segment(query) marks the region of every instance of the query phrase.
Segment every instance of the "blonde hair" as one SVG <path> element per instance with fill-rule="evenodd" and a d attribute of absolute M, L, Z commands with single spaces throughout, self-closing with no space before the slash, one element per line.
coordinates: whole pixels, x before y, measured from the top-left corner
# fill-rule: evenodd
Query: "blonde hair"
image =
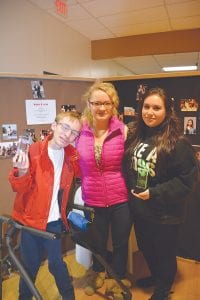
<path fill-rule="evenodd" d="M 58 123 L 63 119 L 66 117 L 68 117 L 70 120 L 75 119 L 79 120 L 81 123 L 81 114 L 79 112 L 75 111 L 68 111 L 66 112 L 61 112 L 58 114 L 57 115 L 55 119 L 55 122 Z"/>
<path fill-rule="evenodd" d="M 99 82 L 96 82 L 90 87 L 89 88 L 83 96 L 83 100 L 86 102 L 88 102 L 90 100 L 92 95 L 94 91 L 98 91 L 99 90 L 105 92 L 109 97 L 114 106 L 113 109 L 112 114 L 118 116 L 119 97 L 118 96 L 117 92 L 113 84 L 111 83 L 106 82 L 102 82 L 98 81 Z M 90 108 L 88 106 L 84 109 L 83 116 L 83 120 L 88 122 L 90 126 L 92 126 L 93 120 Z"/>

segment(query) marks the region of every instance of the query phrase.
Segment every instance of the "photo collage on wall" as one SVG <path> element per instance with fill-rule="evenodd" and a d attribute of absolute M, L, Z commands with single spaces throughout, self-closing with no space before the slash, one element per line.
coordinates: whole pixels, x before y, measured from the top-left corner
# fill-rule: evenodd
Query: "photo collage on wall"
<path fill-rule="evenodd" d="M 0 141 L 0 159 L 5 158 L 9 158 L 15 155 L 17 148 L 17 137 L 18 139 L 17 132 L 17 125 L 15 124 L 2 124 L 1 129 L 1 137 L 2 137 Z"/>
<path fill-rule="evenodd" d="M 183 119 L 184 133 L 186 135 L 194 135 L 198 134 L 198 126 L 199 126 L 198 122 L 198 118 L 199 104 L 198 99 L 190 98 L 186 98 L 188 99 L 180 99 L 179 103 L 179 107 L 180 111 L 183 115 Z"/>
<path fill-rule="evenodd" d="M 0 140 L 0 159 L 11 158 L 15 155 L 18 150 L 19 152 L 19 148 L 22 143 L 25 147 L 25 144 L 30 145 L 35 142 L 39 140 L 44 140 L 44 139 L 47 135 L 51 133 L 51 130 L 47 129 L 41 129 L 37 137 L 35 133 L 36 132 L 35 128 L 25 128 L 22 132 L 18 132 L 17 128 L 17 124 L 11 124 L 7 123 L 1 125 Z M 45 96 L 45 93 L 43 83 L 41 80 L 31 80 L 30 83 L 32 94 L 34 101 L 40 100 L 44 101 L 48 100 L 44 100 Z"/>
<path fill-rule="evenodd" d="M 51 133 L 51 130 L 45 129 L 40 130 L 39 136 L 37 137 L 35 133 L 35 129 L 33 128 L 25 128 L 23 132 L 19 134 L 18 135 L 17 129 L 17 125 L 15 124 L 3 124 L 1 127 L 1 132 L 2 132 L 0 140 L 0 159 L 12 158 L 15 155 L 19 148 L 19 144 L 20 144 L 22 140 L 24 144 L 25 142 L 29 145 L 39 140 L 44 140 L 44 139 L 47 135 Z"/>

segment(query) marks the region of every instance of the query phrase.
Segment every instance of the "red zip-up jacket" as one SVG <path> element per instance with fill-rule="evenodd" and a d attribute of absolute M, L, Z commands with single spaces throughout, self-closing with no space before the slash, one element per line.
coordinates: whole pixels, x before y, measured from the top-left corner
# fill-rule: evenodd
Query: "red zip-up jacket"
<path fill-rule="evenodd" d="M 41 230 L 45 230 L 47 224 L 50 208 L 53 191 L 54 171 L 53 165 L 48 155 L 48 142 L 51 138 L 51 135 L 43 141 L 37 142 L 31 145 L 29 149 L 29 156 L 30 166 L 28 172 L 24 175 L 20 177 L 16 177 L 18 172 L 17 168 L 12 169 L 9 175 L 9 180 L 13 189 L 13 191 L 17 193 L 12 214 L 13 219 L 25 225 Z M 74 176 L 79 176 L 78 157 L 77 151 L 70 143 L 64 150 L 64 161 L 61 175 L 60 188 L 63 191 L 61 205 L 61 217 L 67 228 L 66 209 L 70 190 Z"/>

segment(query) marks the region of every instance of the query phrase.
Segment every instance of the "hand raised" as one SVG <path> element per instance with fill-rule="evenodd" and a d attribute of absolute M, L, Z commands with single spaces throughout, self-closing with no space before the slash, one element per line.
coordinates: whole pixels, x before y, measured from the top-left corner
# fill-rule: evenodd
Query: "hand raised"
<path fill-rule="evenodd" d="M 13 167 L 14 167 L 18 168 L 19 172 L 19 176 L 21 172 L 21 175 L 26 173 L 28 170 L 29 166 L 29 162 L 28 153 L 27 151 L 25 152 L 21 150 L 19 150 L 15 155 L 13 158 Z"/>

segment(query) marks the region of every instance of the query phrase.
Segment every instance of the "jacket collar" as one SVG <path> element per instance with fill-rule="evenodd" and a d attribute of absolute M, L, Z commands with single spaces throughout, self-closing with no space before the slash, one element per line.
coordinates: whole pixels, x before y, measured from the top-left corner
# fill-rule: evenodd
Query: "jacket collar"
<path fill-rule="evenodd" d="M 114 132 L 122 128 L 119 126 L 121 125 L 121 121 L 115 116 L 111 117 L 111 118 L 109 122 L 109 131 L 108 135 L 109 135 Z M 83 126 L 82 130 L 83 132 L 87 132 L 91 133 L 93 132 L 91 127 L 89 127 L 88 123 L 85 123 Z"/>

